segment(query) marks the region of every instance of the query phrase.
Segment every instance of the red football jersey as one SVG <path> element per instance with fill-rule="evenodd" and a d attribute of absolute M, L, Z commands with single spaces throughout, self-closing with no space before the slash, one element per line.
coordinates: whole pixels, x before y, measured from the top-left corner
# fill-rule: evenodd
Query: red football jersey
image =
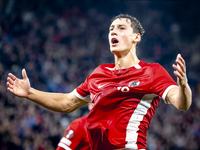
<path fill-rule="evenodd" d="M 88 115 L 87 115 L 73 121 L 66 130 L 64 135 L 60 141 L 56 150 L 91 150 L 87 134 L 86 127 L 86 122 Z"/>
<path fill-rule="evenodd" d="M 164 68 L 160 65 L 156 63 L 146 63 L 140 60 L 139 64 L 129 68 L 116 70 L 115 68 L 115 64 L 107 64 L 101 65 L 95 69 L 93 73 L 89 75 L 83 84 L 82 84 L 74 90 L 76 96 L 84 100 L 85 100 L 87 95 L 90 95 L 91 100 L 94 105 L 93 109 L 91 110 L 87 121 L 87 126 L 89 139 L 93 150 L 110 150 L 119 148 L 142 149 L 147 149 L 146 144 L 146 137 L 150 124 L 150 122 L 154 114 L 161 97 L 165 100 L 165 97 L 169 90 L 177 85 L 171 77 Z"/>

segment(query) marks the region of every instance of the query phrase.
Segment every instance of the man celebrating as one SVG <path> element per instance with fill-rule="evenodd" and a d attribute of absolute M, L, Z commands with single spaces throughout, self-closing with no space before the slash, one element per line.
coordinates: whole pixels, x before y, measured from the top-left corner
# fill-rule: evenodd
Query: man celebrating
<path fill-rule="evenodd" d="M 87 97 L 89 95 L 94 106 L 87 119 L 87 127 L 89 140 L 93 150 L 106 150 L 119 149 L 146 150 L 146 135 L 150 125 L 151 120 L 155 112 L 157 106 L 161 98 L 167 103 L 172 103 L 178 110 L 185 110 L 189 108 L 191 104 L 191 90 L 188 84 L 186 74 L 186 68 L 184 59 L 178 53 L 176 60 L 177 65 L 173 64 L 174 74 L 177 76 L 178 86 L 173 80 L 164 68 L 160 65 L 156 63 L 147 63 L 138 59 L 136 52 L 136 47 L 141 40 L 144 30 L 139 21 L 135 18 L 129 15 L 120 14 L 114 18 L 110 26 L 109 36 L 110 51 L 114 54 L 115 62 L 114 64 L 106 64 L 98 66 L 91 75 L 88 76 L 84 83 L 83 83 L 69 94 L 43 92 L 32 88 L 30 84 L 24 68 L 22 71 L 23 79 L 19 79 L 10 73 L 7 81 L 8 90 L 17 96 L 27 98 L 32 101 L 49 109 L 55 111 L 69 113 L 82 106 L 90 102 Z"/>

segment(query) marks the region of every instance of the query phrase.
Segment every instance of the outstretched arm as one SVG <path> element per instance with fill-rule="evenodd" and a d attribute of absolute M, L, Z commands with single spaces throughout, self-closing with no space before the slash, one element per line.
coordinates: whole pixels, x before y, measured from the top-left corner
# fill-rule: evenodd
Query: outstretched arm
<path fill-rule="evenodd" d="M 173 64 L 173 68 L 175 69 L 174 73 L 177 77 L 177 80 L 179 87 L 175 88 L 177 87 L 171 89 L 166 96 L 166 100 L 172 103 L 177 109 L 181 110 L 185 110 L 189 108 L 192 102 L 192 93 L 190 88 L 188 84 L 188 81 L 186 75 L 186 67 L 184 59 L 182 58 L 180 54 L 178 54 L 176 60 L 177 65 Z"/>
<path fill-rule="evenodd" d="M 26 98 L 48 109 L 59 112 L 68 113 L 69 113 L 86 104 L 89 103 L 76 97 L 74 93 L 72 92 L 67 94 L 59 93 L 54 93 L 44 92 L 31 88 L 29 80 L 26 73 L 25 69 L 23 69 L 22 72 L 23 79 L 20 79 L 14 76 L 13 74 L 9 73 L 9 76 L 7 80 L 8 91 L 9 91 L 19 97 Z"/>

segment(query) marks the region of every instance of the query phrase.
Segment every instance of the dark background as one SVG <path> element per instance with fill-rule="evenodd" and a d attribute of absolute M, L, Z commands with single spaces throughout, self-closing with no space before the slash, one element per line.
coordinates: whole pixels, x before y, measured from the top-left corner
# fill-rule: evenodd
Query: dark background
<path fill-rule="evenodd" d="M 179 111 L 174 106 L 165 104 L 161 100 L 148 132 L 147 145 L 149 150 L 200 150 L 200 43 L 200 1 L 189 1 L 173 0 L 169 1 L 115 0 L 14 0 L 0 0 L 0 150 L 51 150 L 55 149 L 66 128 L 70 122 L 79 117 L 88 113 L 87 106 L 81 108 L 70 114 L 63 114 L 50 111 L 27 100 L 18 98 L 7 91 L 6 82 L 9 71 L 22 79 L 21 70 L 25 67 L 32 87 L 40 90 L 52 92 L 70 92 L 86 79 L 87 76 L 92 72 L 94 68 L 103 63 L 113 63 L 114 59 L 109 50 L 108 35 L 109 27 L 111 18 L 121 13 L 127 13 L 137 18 L 141 23 L 146 31 L 137 50 L 137 54 L 140 59 L 147 62 L 159 62 L 169 73 L 176 80 L 172 66 L 178 53 L 181 53 L 186 62 L 188 79 L 193 93 L 193 102 L 191 107 L 185 111 Z"/>

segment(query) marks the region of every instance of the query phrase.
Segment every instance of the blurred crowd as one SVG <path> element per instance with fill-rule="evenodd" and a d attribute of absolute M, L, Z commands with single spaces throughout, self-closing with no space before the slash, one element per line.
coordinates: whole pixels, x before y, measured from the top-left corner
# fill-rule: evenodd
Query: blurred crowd
<path fill-rule="evenodd" d="M 94 68 L 103 63 L 113 63 L 114 59 L 109 50 L 108 36 L 110 21 L 112 17 L 121 13 L 127 13 L 136 17 L 141 23 L 146 31 L 138 48 L 137 53 L 140 59 L 147 62 L 158 62 L 167 70 L 174 79 L 172 64 L 174 63 L 177 54 L 181 53 L 186 62 L 188 79 L 193 93 L 193 102 L 191 107 L 186 111 L 179 111 L 174 106 L 165 104 L 161 101 L 154 116 L 148 133 L 147 144 L 149 150 L 200 150 L 200 144 L 200 52 L 200 19 L 196 12 L 200 3 L 196 2 L 190 3 L 159 3 L 147 1 L 139 2 L 112 0 L 108 2 L 103 2 L 96 0 L 75 1 L 71 0 L 59 0 L 55 1 L 51 0 L 30 1 L 26 0 L 1 0 L 0 3 L 0 150 L 54 150 L 68 125 L 75 119 L 88 113 L 87 106 L 82 107 L 75 111 L 69 114 L 56 113 L 48 110 L 25 99 L 18 98 L 7 91 L 6 82 L 9 71 L 10 72 L 22 79 L 21 70 L 25 67 L 32 87 L 44 91 L 65 93 L 70 92 L 84 81 Z"/>

